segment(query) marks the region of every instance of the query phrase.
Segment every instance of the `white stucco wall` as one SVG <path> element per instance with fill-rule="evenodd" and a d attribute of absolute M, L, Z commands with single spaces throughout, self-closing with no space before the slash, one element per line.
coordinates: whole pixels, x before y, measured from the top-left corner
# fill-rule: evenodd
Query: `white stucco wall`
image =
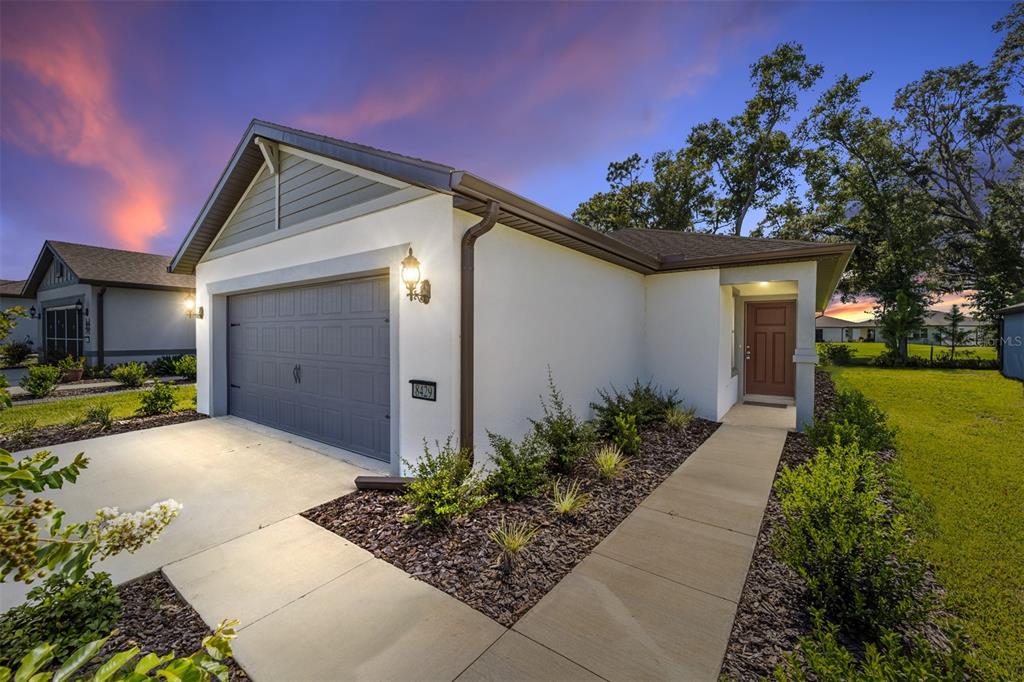
<path fill-rule="evenodd" d="M 727 412 L 736 402 L 738 398 L 739 382 L 739 368 L 741 364 L 736 364 L 737 372 L 733 371 L 733 350 L 737 345 L 738 337 L 734 335 L 734 327 L 737 334 L 740 328 L 736 326 L 736 294 L 734 288 L 729 286 L 721 286 L 720 291 L 719 342 L 717 396 L 716 414 L 719 418 Z"/>
<path fill-rule="evenodd" d="M 196 322 L 198 370 L 197 385 L 198 411 L 216 415 L 227 412 L 226 339 L 226 297 L 232 293 L 334 279 L 361 274 L 389 273 L 392 302 L 390 325 L 392 348 L 391 392 L 392 452 L 412 461 L 421 452 L 423 439 L 444 439 L 458 430 L 458 379 L 459 241 L 454 228 L 451 196 L 434 194 L 400 205 L 201 262 L 196 269 L 197 303 L 205 307 L 205 318 Z M 399 283 L 400 262 L 410 245 L 422 265 L 422 276 L 431 281 L 432 299 L 428 305 L 407 300 Z M 416 378 L 437 381 L 437 402 L 411 399 L 409 380 Z"/>
<path fill-rule="evenodd" d="M 487 429 L 509 437 L 519 437 L 529 429 L 529 419 L 541 416 L 539 396 L 547 393 L 547 367 L 551 368 L 556 384 L 578 416 L 591 417 L 590 403 L 598 398 L 597 389 L 613 384 L 620 389 L 648 377 L 644 359 L 645 297 L 644 276 L 498 224 L 476 243 L 475 368 L 475 403 L 474 436 L 476 453 L 488 453 Z M 479 220 L 476 216 L 456 210 L 456 232 L 460 235 Z"/>
<path fill-rule="evenodd" d="M 106 364 L 118 364 L 134 360 L 149 361 L 161 356 L 195 352 L 195 323 L 184 315 L 183 302 L 188 293 L 180 291 L 170 291 L 108 287 L 104 295 L 104 355 Z M 97 316 L 92 312 L 93 324 L 92 337 L 96 336 L 95 321 Z"/>
<path fill-rule="evenodd" d="M 718 269 L 652 275 L 645 278 L 646 304 L 646 333 L 644 345 L 648 372 L 660 385 L 677 389 L 684 404 L 694 408 L 699 416 L 709 419 L 718 419 L 721 346 L 730 342 L 722 339 L 722 294 L 720 290 Z"/>

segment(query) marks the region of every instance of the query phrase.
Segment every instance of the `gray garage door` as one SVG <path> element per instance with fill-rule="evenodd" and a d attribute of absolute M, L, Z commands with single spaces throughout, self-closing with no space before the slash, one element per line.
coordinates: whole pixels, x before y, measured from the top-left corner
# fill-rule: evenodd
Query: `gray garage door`
<path fill-rule="evenodd" d="M 271 290 L 233 296 L 228 299 L 229 334 L 228 345 L 229 413 L 386 461 L 390 453 L 388 279 L 384 277 Z"/>

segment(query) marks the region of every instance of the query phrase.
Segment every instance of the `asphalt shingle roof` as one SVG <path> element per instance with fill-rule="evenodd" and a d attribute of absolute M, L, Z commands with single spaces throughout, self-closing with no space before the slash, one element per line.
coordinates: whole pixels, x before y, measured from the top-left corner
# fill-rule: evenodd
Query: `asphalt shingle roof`
<path fill-rule="evenodd" d="M 142 286 L 181 288 L 195 288 L 194 275 L 178 274 L 167 272 L 172 257 L 162 255 L 121 250 L 95 246 L 54 241 L 47 242 L 80 280 L 85 281 Z"/>
<path fill-rule="evenodd" d="M 25 280 L 12 280 L 0 279 L 0 296 L 21 296 Z"/>
<path fill-rule="evenodd" d="M 769 255 L 774 251 L 790 251 L 801 248 L 819 248 L 823 243 L 794 240 L 772 239 L 762 239 L 702 233 L 643 229 L 624 229 L 606 233 L 612 238 L 656 258 L 671 258 L 684 260 L 760 254 Z"/>

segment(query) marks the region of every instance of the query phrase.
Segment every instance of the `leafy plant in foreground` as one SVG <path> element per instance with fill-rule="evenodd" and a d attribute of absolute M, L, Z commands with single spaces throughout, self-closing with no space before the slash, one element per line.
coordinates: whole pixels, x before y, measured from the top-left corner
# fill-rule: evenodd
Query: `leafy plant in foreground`
<path fill-rule="evenodd" d="M 412 470 L 415 479 L 408 484 L 402 499 L 412 506 L 413 511 L 402 519 L 407 522 L 415 522 L 422 526 L 447 525 L 453 518 L 468 514 L 480 508 L 495 496 L 485 493 L 486 485 L 478 471 L 474 471 L 468 450 L 453 447 L 450 435 L 443 444 L 435 442 L 438 452 L 434 456 L 425 440 L 423 456 L 413 465 L 405 462 Z"/>
<path fill-rule="evenodd" d="M 493 458 L 496 468 L 487 479 L 488 488 L 504 501 L 511 502 L 533 494 L 546 482 L 551 454 L 548 445 L 533 433 L 527 435 L 518 444 L 498 434 L 488 433 L 493 453 Z"/>
<path fill-rule="evenodd" d="M 865 634 L 870 638 L 885 630 L 918 621 L 925 613 L 924 605 L 915 596 L 923 577 L 924 565 L 912 555 L 908 529 L 903 517 L 884 504 L 880 467 L 871 453 L 865 452 L 856 442 L 845 444 L 837 441 L 828 448 L 820 448 L 813 459 L 793 469 L 784 468 L 775 485 L 780 499 L 784 523 L 773 537 L 774 550 L 779 559 L 799 574 L 806 584 L 812 605 L 823 610 L 825 618 L 852 634 Z"/>
<path fill-rule="evenodd" d="M 27 374 L 20 379 L 19 385 L 27 391 L 33 398 L 41 398 L 49 396 L 60 382 L 64 373 L 60 368 L 50 365 L 37 365 L 28 368 Z"/>
<path fill-rule="evenodd" d="M 55 573 L 29 592 L 26 602 L 0 614 L 0 666 L 13 666 L 23 657 L 31 652 L 37 642 L 46 642 L 53 646 L 53 655 L 58 658 L 66 657 L 83 645 L 108 634 L 121 617 L 121 601 L 108 573 L 89 574 L 75 583 L 60 573 Z"/>
<path fill-rule="evenodd" d="M 539 420 L 531 420 L 535 435 L 548 445 L 551 451 L 551 468 L 560 473 L 571 474 L 577 463 L 590 452 L 595 442 L 595 433 L 590 425 L 578 419 L 572 411 L 565 403 L 563 396 L 554 382 L 550 367 L 548 372 L 549 394 L 547 400 L 541 398 L 543 417 Z"/>

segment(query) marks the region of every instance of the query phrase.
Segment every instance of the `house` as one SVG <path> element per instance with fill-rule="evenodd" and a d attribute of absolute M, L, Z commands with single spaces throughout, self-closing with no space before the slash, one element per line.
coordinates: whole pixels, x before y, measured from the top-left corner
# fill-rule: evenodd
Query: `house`
<path fill-rule="evenodd" d="M 672 389 L 701 416 L 717 420 L 743 397 L 795 403 L 798 425 L 812 420 L 814 384 L 814 315 L 826 306 L 853 250 L 850 245 L 636 230 L 604 235 L 475 175 L 446 166 L 257 120 L 251 123 L 171 263 L 171 273 L 196 276 L 197 410 L 210 415 L 232 414 L 380 460 L 395 474 L 429 442 L 454 434 L 460 443 L 486 453 L 487 430 L 516 438 L 540 412 L 538 396 L 546 391 L 549 367 L 569 406 L 586 417 L 597 388 L 649 379 Z"/>
<path fill-rule="evenodd" d="M 44 243 L 28 277 L 14 294 L 4 293 L 4 306 L 10 300 L 28 309 L 32 317 L 21 320 L 9 340 L 32 342 L 44 361 L 53 362 L 67 356 L 84 357 L 92 365 L 117 364 L 132 361 L 150 361 L 162 356 L 195 353 L 195 326 L 184 313 L 183 301 L 194 294 L 194 276 L 168 272 L 171 257 L 49 240 Z M 13 291 L 18 283 L 7 283 Z"/>
<path fill-rule="evenodd" d="M 0 280 L 0 310 L 6 310 L 13 307 L 22 307 L 27 311 L 34 303 L 34 299 L 22 293 L 25 280 L 7 280 Z M 26 317 L 16 317 L 14 326 L 9 333 L 6 338 L 0 339 L 0 344 L 17 342 L 35 344 L 34 334 L 36 326 L 32 320 Z"/>
<path fill-rule="evenodd" d="M 1001 373 L 1006 377 L 1024 380 L 1024 303 L 1020 303 L 997 311 L 1000 316 L 1000 332 L 999 337 Z"/>
<path fill-rule="evenodd" d="M 822 314 L 815 319 L 816 341 L 825 342 L 876 341 L 876 327 L 874 321 L 855 322 Z"/>

